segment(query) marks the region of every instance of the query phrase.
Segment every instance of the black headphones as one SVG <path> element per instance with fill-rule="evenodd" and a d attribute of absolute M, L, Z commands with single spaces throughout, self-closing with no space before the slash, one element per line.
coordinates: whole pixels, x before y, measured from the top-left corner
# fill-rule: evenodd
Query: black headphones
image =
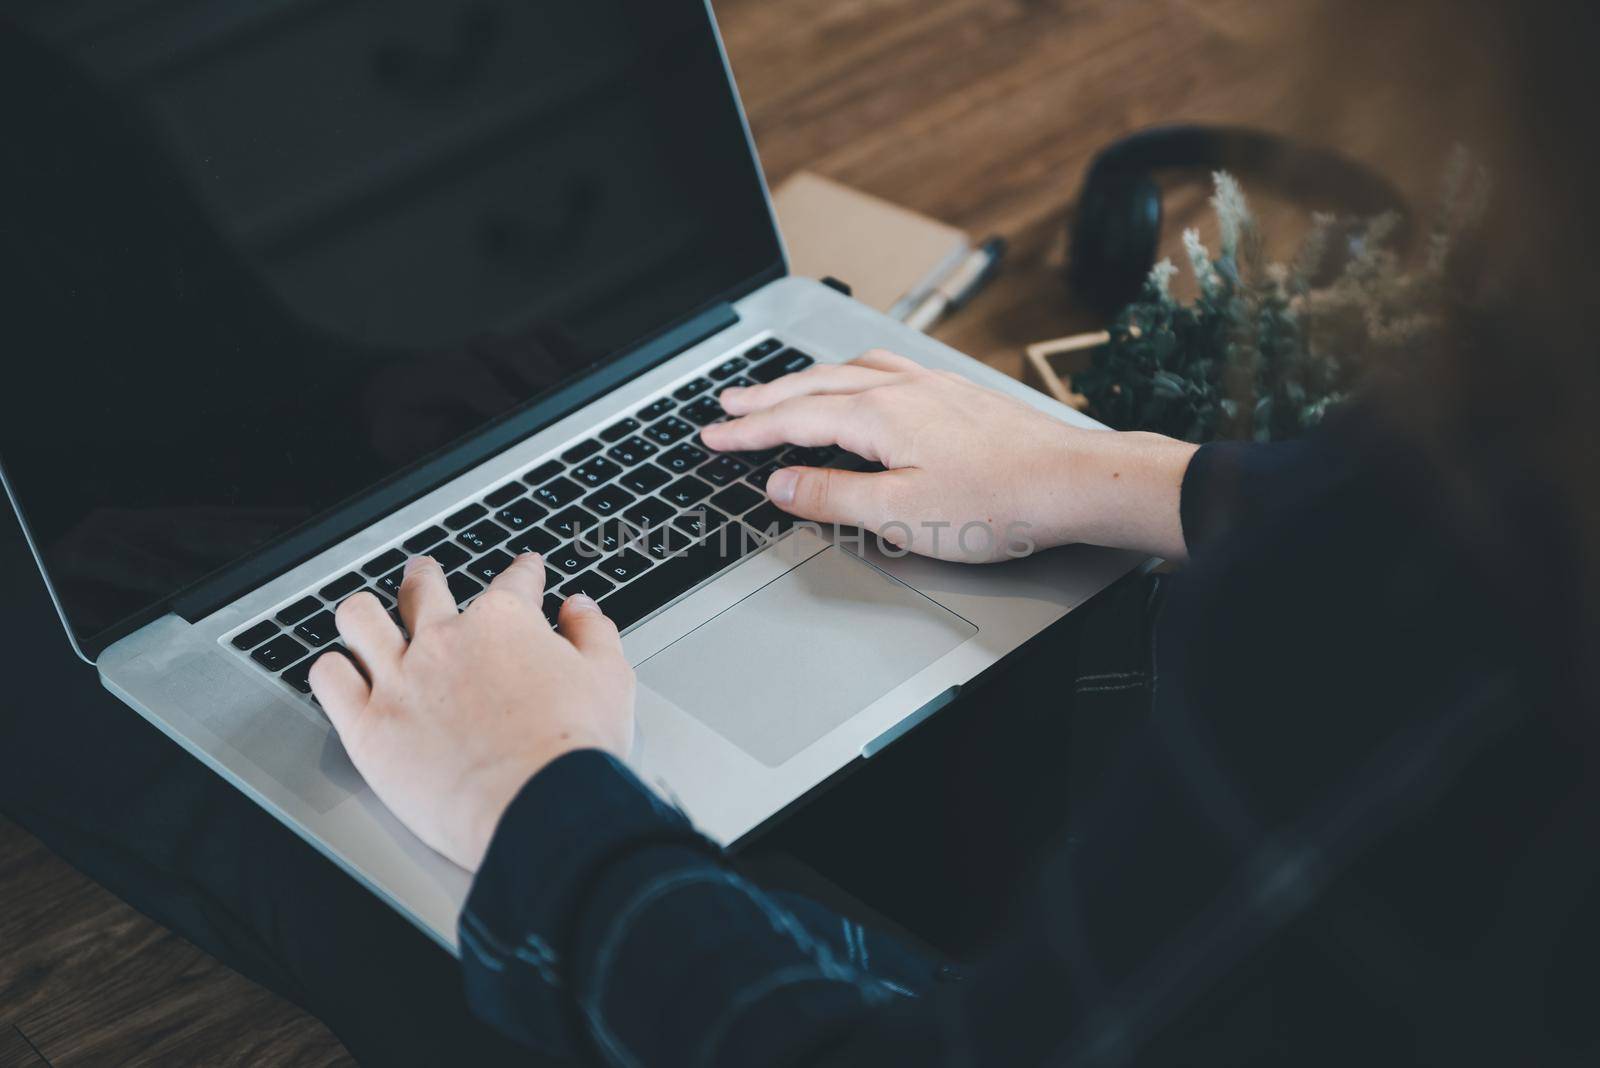
<path fill-rule="evenodd" d="M 1394 209 L 1402 217 L 1396 239 L 1404 244 L 1407 215 L 1403 198 L 1388 180 L 1366 167 L 1330 151 L 1247 128 L 1173 125 L 1140 130 L 1098 153 L 1087 170 L 1070 231 L 1070 257 L 1067 267 L 1067 283 L 1086 303 L 1109 318 L 1137 297 L 1155 261 L 1162 221 L 1161 191 L 1149 174 L 1157 168 L 1194 167 L 1260 174 L 1272 185 L 1298 197 L 1340 207 L 1345 213 L 1364 218 Z"/>

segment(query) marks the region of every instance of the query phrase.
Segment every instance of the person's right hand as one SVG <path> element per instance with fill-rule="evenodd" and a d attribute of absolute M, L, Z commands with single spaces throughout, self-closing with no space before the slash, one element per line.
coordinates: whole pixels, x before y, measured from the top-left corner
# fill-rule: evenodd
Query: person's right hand
<path fill-rule="evenodd" d="M 634 675 L 623 654 L 616 627 L 587 596 L 571 596 L 560 606 L 560 634 L 552 630 L 541 610 L 546 569 L 537 554 L 525 554 L 509 565 L 465 611 L 459 612 L 440 566 L 428 556 L 409 559 L 398 597 L 409 640 L 371 593 L 358 593 L 339 605 L 336 625 L 355 663 L 338 653 L 323 654 L 311 667 L 310 683 L 353 762 L 378 797 L 423 841 L 470 872 L 479 866 L 501 815 L 530 777 L 565 753 L 589 747 L 625 757 L 633 740 Z"/>
<path fill-rule="evenodd" d="M 733 420 L 705 427 L 701 437 L 711 449 L 753 452 L 784 443 L 806 446 L 837 445 L 889 469 L 878 474 L 793 466 L 771 474 L 767 494 L 777 506 L 801 518 L 868 529 L 893 544 L 942 559 L 985 562 L 1021 555 L 1021 550 L 1081 542 L 1135 549 L 1171 558 L 1185 556 L 1178 505 L 1183 473 L 1196 446 L 1151 434 L 1092 430 L 1068 426 L 1021 402 L 950 373 L 933 371 L 894 353 L 876 349 L 845 365 L 818 365 L 767 384 L 726 390 L 719 399 Z"/>

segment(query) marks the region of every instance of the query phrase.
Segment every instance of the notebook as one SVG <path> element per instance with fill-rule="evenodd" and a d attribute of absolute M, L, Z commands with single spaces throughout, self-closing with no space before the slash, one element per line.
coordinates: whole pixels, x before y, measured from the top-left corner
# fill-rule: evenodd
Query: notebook
<path fill-rule="evenodd" d="M 773 195 L 776 211 L 789 254 L 793 273 L 814 278 L 833 277 L 850 285 L 855 299 L 901 320 L 918 300 L 965 257 L 971 246 L 966 232 L 811 172 L 799 172 L 784 182 Z"/>

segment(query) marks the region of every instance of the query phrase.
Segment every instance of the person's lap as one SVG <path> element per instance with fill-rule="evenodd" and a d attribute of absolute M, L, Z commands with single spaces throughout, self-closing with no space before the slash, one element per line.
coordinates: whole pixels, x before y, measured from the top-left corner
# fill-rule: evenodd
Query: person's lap
<path fill-rule="evenodd" d="M 792 854 L 866 904 L 949 956 L 974 958 L 1009 921 L 1014 897 L 1025 890 L 1036 860 L 1069 830 L 1074 801 L 1097 788 L 1099 756 L 1111 750 L 1147 708 L 1148 625 L 1155 609 L 1155 587 L 1149 579 L 1130 576 L 1075 612 L 964 689 L 960 699 L 807 804 L 758 846 Z"/>
<path fill-rule="evenodd" d="M 324 858 L 102 689 L 93 670 L 74 657 L 21 540 L 0 535 L 0 574 L 7 590 L 0 627 L 11 702 L 0 714 L 0 809 L 92 878 L 229 965 L 324 1019 L 361 1061 L 379 1064 L 530 1061 L 469 1015 L 454 959 Z M 974 948 L 1004 910 L 1006 888 L 1026 866 L 1026 858 L 1062 821 L 1071 674 L 1058 651 L 1073 633 L 1045 636 L 1051 655 L 1027 655 L 768 835 L 755 852 L 795 857 L 932 943 L 955 953 Z"/>

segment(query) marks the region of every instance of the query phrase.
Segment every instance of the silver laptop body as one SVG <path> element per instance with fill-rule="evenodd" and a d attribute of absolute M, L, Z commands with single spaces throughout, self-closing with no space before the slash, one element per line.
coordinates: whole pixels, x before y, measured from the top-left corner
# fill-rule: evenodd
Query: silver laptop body
<path fill-rule="evenodd" d="M 991 566 L 957 566 L 889 552 L 875 541 L 801 524 L 626 626 L 623 645 L 638 674 L 638 743 L 629 761 L 638 774 L 714 839 L 734 846 L 852 762 L 869 759 L 952 699 L 965 684 L 1138 564 L 1136 555 L 1088 547 L 1063 548 Z M 455 948 L 457 918 L 470 877 L 419 842 L 392 817 L 357 775 L 316 703 L 234 640 L 294 605 L 333 606 L 319 592 L 503 487 L 523 484 L 571 448 L 662 400 L 680 413 L 689 402 L 673 395 L 746 355 L 796 350 L 823 362 L 844 362 L 875 346 L 889 348 L 932 368 L 953 371 L 1069 423 L 1096 425 L 1043 395 L 814 281 L 784 275 L 733 301 L 737 320 L 591 400 L 198 618 L 166 611 L 92 657 L 106 688 L 221 775 L 447 948 Z M 27 497 L 6 483 L 26 521 Z M 481 522 L 496 523 L 497 509 L 487 506 Z M 52 569 L 36 544 L 47 581 Z"/>

